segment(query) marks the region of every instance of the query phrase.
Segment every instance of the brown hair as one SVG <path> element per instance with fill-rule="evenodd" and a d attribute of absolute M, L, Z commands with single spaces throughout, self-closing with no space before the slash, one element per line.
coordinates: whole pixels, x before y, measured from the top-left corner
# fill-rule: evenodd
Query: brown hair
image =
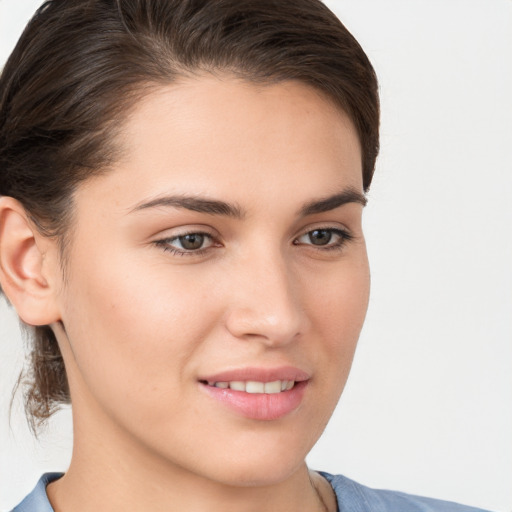
<path fill-rule="evenodd" d="M 246 80 L 267 83 L 295 80 L 311 85 L 329 97 L 347 113 L 357 129 L 362 149 L 363 184 L 365 191 L 370 187 L 378 151 L 379 105 L 377 82 L 373 68 L 360 45 L 328 8 L 318 0 L 51 0 L 44 3 L 29 23 L 0 76 L 0 194 L 18 199 L 42 233 L 59 239 L 63 255 L 72 216 L 72 195 L 78 184 L 90 177 L 106 170 L 116 158 L 114 142 L 116 131 L 132 106 L 152 85 L 169 84 L 178 78 L 198 72 L 228 72 Z M 48 418 L 61 403 L 70 402 L 64 365 L 54 334 L 48 326 L 33 328 L 31 361 L 26 398 L 26 409 L 33 428 Z"/>

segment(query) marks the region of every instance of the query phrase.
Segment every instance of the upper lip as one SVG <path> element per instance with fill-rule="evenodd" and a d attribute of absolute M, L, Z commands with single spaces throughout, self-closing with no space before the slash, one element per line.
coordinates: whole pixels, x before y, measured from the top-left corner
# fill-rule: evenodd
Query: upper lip
<path fill-rule="evenodd" d="M 248 381 L 267 382 L 271 382 L 279 380 L 296 381 L 296 382 L 308 380 L 310 376 L 307 372 L 298 368 L 290 366 L 282 366 L 273 368 L 257 367 L 246 367 L 222 371 L 218 373 L 201 377 L 199 381 L 214 382 Z"/>

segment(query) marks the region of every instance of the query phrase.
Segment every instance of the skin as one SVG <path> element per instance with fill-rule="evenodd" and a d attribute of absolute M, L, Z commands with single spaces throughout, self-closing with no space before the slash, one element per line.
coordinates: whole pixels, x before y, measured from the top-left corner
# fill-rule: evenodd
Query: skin
<path fill-rule="evenodd" d="M 112 170 L 81 185 L 75 196 L 75 219 L 64 277 L 61 271 L 56 242 L 34 234 L 34 248 L 24 262 L 39 278 L 46 315 L 35 319 L 20 298 L 18 311 L 30 320 L 50 320 L 64 356 L 72 395 L 74 426 L 74 451 L 67 475 L 47 488 L 55 510 L 254 511 L 323 511 L 319 493 L 329 510 L 337 510 L 334 495 L 324 479 L 309 472 L 303 460 L 326 426 L 346 382 L 367 307 L 369 290 L 369 270 L 361 222 L 363 205 L 356 199 L 327 211 L 304 214 L 304 205 L 347 191 L 363 197 L 360 147 L 355 129 L 347 116 L 311 87 L 291 82 L 261 86 L 226 77 L 203 76 L 153 91 L 131 112 L 119 140 L 124 156 Z M 199 377 L 246 366 L 257 367 L 295 366 L 311 376 L 300 407 L 278 420 L 262 421 L 245 418 L 200 391 Z M 173 206 L 140 207 L 145 203 L 168 196 L 211 198 L 234 205 L 239 216 L 206 213 Z M 208 233 L 202 250 L 184 253 L 176 237 L 191 232 Z M 314 245 L 310 233 L 315 229 L 324 229 L 332 237 L 327 245 Z M 10 204 L 11 225 L 23 213 Z"/>

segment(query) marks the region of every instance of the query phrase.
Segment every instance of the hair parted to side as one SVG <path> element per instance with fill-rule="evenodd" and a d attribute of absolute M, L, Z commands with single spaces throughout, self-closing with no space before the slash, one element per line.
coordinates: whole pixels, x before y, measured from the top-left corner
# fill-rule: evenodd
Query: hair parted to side
<path fill-rule="evenodd" d="M 363 187 L 367 192 L 372 179 L 379 143 L 379 105 L 377 79 L 368 58 L 358 43 L 331 11 L 319 0 L 49 0 L 42 5 L 29 23 L 0 75 L 0 195 L 11 196 L 20 201 L 41 233 L 59 240 L 64 263 L 69 231 L 73 221 L 73 192 L 82 181 L 103 172 L 116 160 L 116 135 L 123 121 L 140 98 L 156 87 L 199 73 L 226 73 L 248 81 L 268 84 L 288 80 L 297 80 L 314 87 L 332 100 L 347 113 L 357 130 L 362 148 Z M 31 364 L 27 375 L 26 410 L 32 427 L 35 431 L 60 405 L 70 400 L 64 364 L 53 332 L 49 326 L 29 328 L 33 331 Z"/>

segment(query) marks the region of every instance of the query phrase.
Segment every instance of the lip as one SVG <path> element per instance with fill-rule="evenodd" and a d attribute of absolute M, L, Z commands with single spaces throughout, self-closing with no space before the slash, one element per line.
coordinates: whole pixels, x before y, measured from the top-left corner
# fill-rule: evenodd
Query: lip
<path fill-rule="evenodd" d="M 211 382 L 246 381 L 271 382 L 277 380 L 292 380 L 299 382 L 309 380 L 310 376 L 307 372 L 292 366 L 281 366 L 283 367 L 269 368 L 247 367 L 229 370 L 198 378 L 200 381 Z"/>
<path fill-rule="evenodd" d="M 200 389 L 209 397 L 236 414 L 251 420 L 266 421 L 271 421 L 283 418 L 299 408 L 302 402 L 310 377 L 305 371 L 292 367 L 281 367 L 279 368 L 245 368 L 226 371 L 200 378 L 199 383 Z M 297 384 L 290 390 L 274 394 L 256 393 L 250 393 L 229 389 L 219 388 L 208 385 L 208 382 L 224 382 L 237 381 L 246 381 L 271 382 L 277 380 L 294 380 Z"/>

